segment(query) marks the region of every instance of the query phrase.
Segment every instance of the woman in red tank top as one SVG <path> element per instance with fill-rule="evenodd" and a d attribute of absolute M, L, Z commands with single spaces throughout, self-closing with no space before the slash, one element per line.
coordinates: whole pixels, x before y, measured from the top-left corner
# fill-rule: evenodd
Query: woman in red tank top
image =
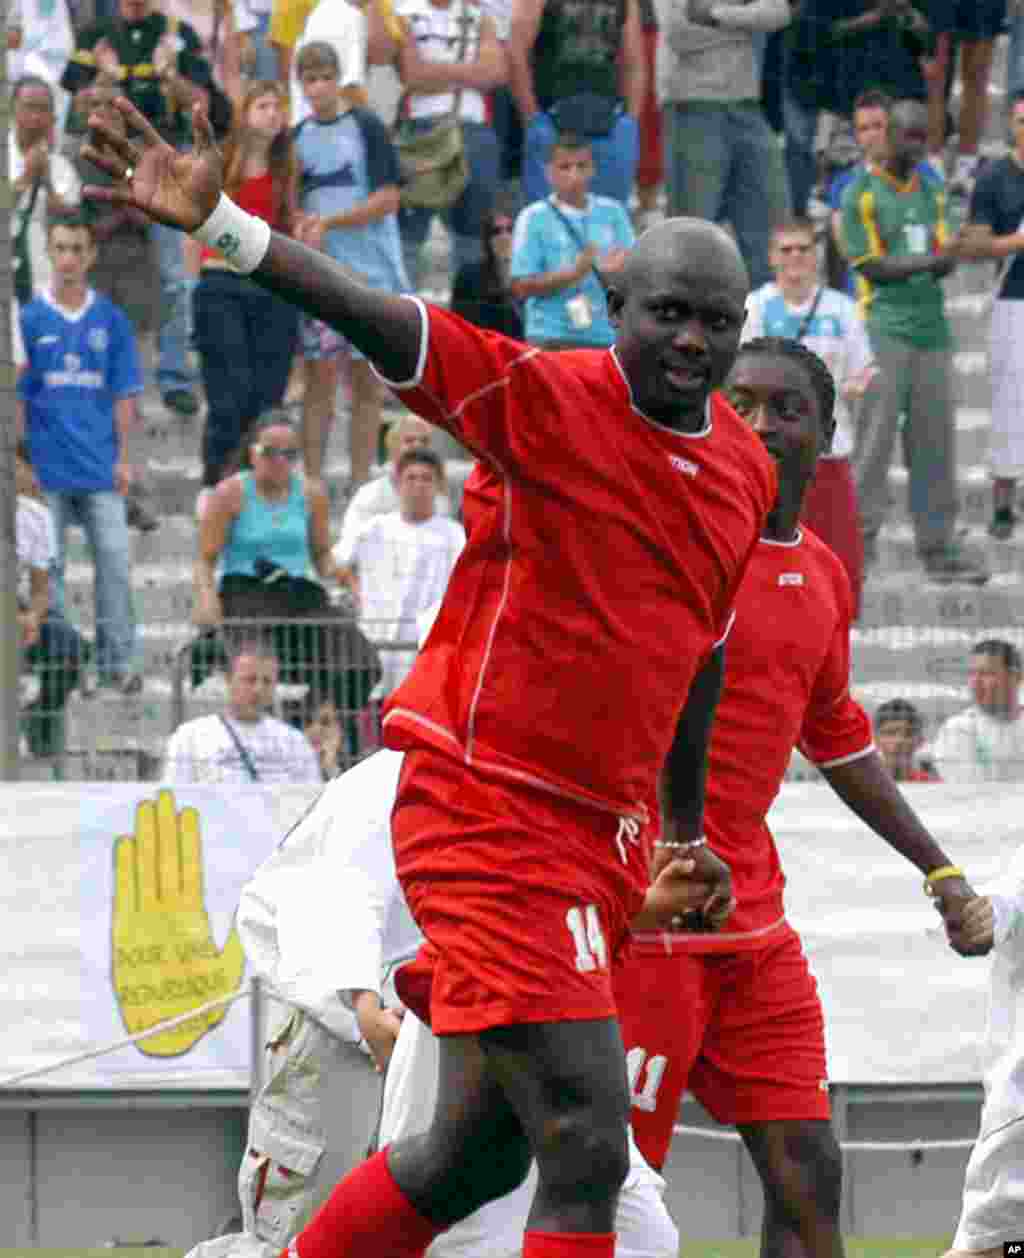
<path fill-rule="evenodd" d="M 200 279 L 194 295 L 195 335 L 208 407 L 202 449 L 204 487 L 210 487 L 231 472 L 246 429 L 262 413 L 282 403 L 297 338 L 298 310 L 233 270 L 215 250 L 205 248 L 202 254 Z M 296 211 L 297 170 L 287 118 L 287 101 L 281 86 L 269 80 L 251 83 L 236 110 L 234 124 L 224 147 L 225 187 L 231 197 L 249 212 L 262 218 L 279 232 L 290 233 Z"/>

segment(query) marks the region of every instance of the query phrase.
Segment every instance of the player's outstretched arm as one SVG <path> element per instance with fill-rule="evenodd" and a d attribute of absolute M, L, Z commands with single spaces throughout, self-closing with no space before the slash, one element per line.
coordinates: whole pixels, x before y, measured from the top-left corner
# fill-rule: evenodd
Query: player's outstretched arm
<path fill-rule="evenodd" d="M 207 117 L 197 105 L 193 111 L 194 146 L 179 152 L 162 139 L 150 123 L 123 97 L 114 102 L 116 113 L 93 113 L 89 119 L 89 140 L 82 153 L 118 181 L 109 187 L 85 187 L 84 196 L 138 209 L 156 221 L 193 233 L 202 228 L 209 237 L 212 221 L 225 226 L 211 234 L 227 246 L 221 250 L 258 283 L 342 332 L 388 379 L 399 381 L 414 377 L 418 364 L 422 330 L 418 309 L 411 300 L 365 287 L 327 256 L 272 231 L 266 245 L 266 226 L 237 208 L 223 194 L 222 164 Z"/>
<path fill-rule="evenodd" d="M 934 871 L 952 867 L 952 863 L 940 845 L 935 841 L 901 792 L 877 753 L 873 751 L 854 760 L 821 770 L 831 787 L 849 808 L 893 848 L 913 864 L 925 877 Z M 943 916 L 951 946 L 962 955 L 977 955 L 977 950 L 962 934 L 961 918 L 965 905 L 976 895 L 962 876 L 944 878 L 933 884 L 932 891 L 937 909 Z"/>

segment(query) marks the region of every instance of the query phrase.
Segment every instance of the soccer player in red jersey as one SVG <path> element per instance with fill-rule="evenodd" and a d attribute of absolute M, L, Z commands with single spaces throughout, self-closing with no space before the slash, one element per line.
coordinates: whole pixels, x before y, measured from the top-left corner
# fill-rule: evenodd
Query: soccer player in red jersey
<path fill-rule="evenodd" d="M 688 1088 L 718 1121 L 737 1126 L 765 1187 L 762 1256 L 835 1258 L 843 1252 L 838 1224 L 842 1161 L 830 1124 L 822 1007 L 798 937 L 785 918 L 782 869 L 766 819 L 796 744 L 814 762 L 842 801 L 924 874 L 957 951 L 970 952 L 959 937 L 959 914 L 972 892 L 907 803 L 874 748 L 869 718 L 849 693 L 851 592 L 843 564 L 812 532 L 798 524 L 805 489 L 833 431 L 834 386 L 825 364 L 797 341 L 764 337 L 741 347 L 725 392 L 778 464 L 779 497 L 741 585 L 710 746 L 705 819 L 708 843 L 731 867 L 737 906 L 719 934 L 638 934 L 615 982 L 633 1089 L 633 1129 L 642 1154 L 658 1170 L 667 1157 L 683 1091 Z"/>
<path fill-rule="evenodd" d="M 665 838 L 682 845 L 700 835 L 706 742 L 735 592 L 776 495 L 776 468 L 758 439 L 717 392 L 736 354 L 749 281 L 732 239 L 711 223 L 674 219 L 646 234 L 617 278 L 608 306 L 617 330 L 614 349 L 546 353 L 471 326 L 444 310 L 363 287 L 327 257 L 270 231 L 222 195 L 219 160 L 204 116 L 195 111 L 193 151 L 171 149 L 125 100 L 116 105 L 135 139 L 94 115 L 90 155 L 120 182 L 96 194 L 197 234 L 257 282 L 343 332 L 410 408 L 455 435 L 493 471 L 501 491 L 476 520 L 427 643 L 385 710 L 385 742 L 406 752 L 392 825 L 397 874 L 437 960 L 430 990 L 430 1022 L 442 1038 L 438 1104 L 430 1130 L 383 1151 L 344 1180 L 292 1246 L 300 1258 L 417 1255 L 452 1223 L 521 1182 L 533 1155 L 540 1175 L 523 1245 L 526 1258 L 612 1258 L 615 1203 L 627 1168 L 628 1085 L 611 981 L 612 964 L 651 878 L 648 804 L 660 783 Z M 694 876 L 711 886 L 704 914 L 714 925 L 728 913 L 729 871 L 706 847 L 697 846 Z"/>

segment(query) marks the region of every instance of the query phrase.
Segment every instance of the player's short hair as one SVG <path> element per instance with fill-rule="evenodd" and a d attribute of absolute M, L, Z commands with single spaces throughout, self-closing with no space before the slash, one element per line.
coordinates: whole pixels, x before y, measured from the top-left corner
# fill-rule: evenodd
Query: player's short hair
<path fill-rule="evenodd" d="M 329 70 L 339 77 L 341 72 L 340 61 L 336 49 L 330 44 L 324 41 L 312 41 L 301 48 L 296 58 L 295 65 L 297 77 L 301 79 L 306 72 L 314 70 Z"/>
<path fill-rule="evenodd" d="M 245 656 L 253 656 L 259 659 L 272 660 L 279 663 L 279 658 L 271 643 L 266 637 L 255 632 L 248 632 L 233 638 L 227 648 L 226 673 L 230 679 L 239 659 Z"/>
<path fill-rule="evenodd" d="M 863 109 L 876 108 L 884 110 L 886 114 L 890 113 L 895 102 L 893 97 L 880 89 L 872 88 L 860 93 L 855 99 L 853 105 L 853 113 Z"/>
<path fill-rule="evenodd" d="M 592 150 L 592 144 L 589 138 L 575 132 L 564 131 L 558 133 L 548 146 L 545 161 L 549 162 L 553 160 L 555 153 L 560 150 L 573 152 L 583 150 Z"/>
<path fill-rule="evenodd" d="M 792 338 L 772 336 L 766 336 L 753 339 L 741 345 L 737 354 L 737 361 L 746 356 L 780 356 L 789 358 L 804 368 L 818 397 L 822 427 L 828 439 L 825 449 L 829 448 L 835 425 L 836 388 L 831 372 L 820 356 L 799 341 Z"/>
<path fill-rule="evenodd" d="M 1014 107 L 1024 101 L 1024 88 L 1015 91 L 1010 95 L 1006 106 L 1008 114 L 1012 113 Z"/>
<path fill-rule="evenodd" d="M 972 656 L 984 655 L 999 659 L 1007 671 L 1021 673 L 1022 669 L 1021 653 L 1015 645 L 1005 640 L 993 638 L 978 641 L 972 648 L 971 652 Z"/>
<path fill-rule="evenodd" d="M 419 424 L 427 423 L 411 412 L 408 412 L 388 426 L 385 437 L 385 446 L 389 454 L 393 455 L 398 448 L 403 429 L 406 424 L 412 422 Z"/>
<path fill-rule="evenodd" d="M 46 225 L 46 233 L 48 241 L 54 230 L 60 228 L 85 231 L 88 235 L 91 243 L 95 245 L 95 228 L 93 222 L 82 213 L 74 212 L 73 213 L 59 214 L 49 216 Z"/>
<path fill-rule="evenodd" d="M 51 110 L 55 110 L 55 98 L 52 84 L 39 75 L 29 73 L 19 77 L 11 87 L 10 96 L 11 103 L 14 104 L 22 90 L 29 87 L 40 87 L 45 89 L 49 98 Z"/>
<path fill-rule="evenodd" d="M 923 717 L 917 707 L 908 700 L 901 697 L 897 697 L 879 705 L 875 712 L 874 719 L 874 727 L 876 731 L 881 729 L 886 724 L 898 721 L 907 722 L 913 737 L 919 737 L 923 735 L 924 725 Z"/>
<path fill-rule="evenodd" d="M 441 459 L 431 448 L 416 448 L 404 452 L 398 459 L 395 472 L 396 478 L 400 479 L 407 467 L 418 464 L 431 467 L 439 481 L 444 479 L 444 471 Z"/>
<path fill-rule="evenodd" d="M 803 217 L 792 217 L 782 222 L 772 230 L 771 239 L 773 243 L 779 238 L 785 235 L 801 234 L 809 238 L 813 241 L 816 237 L 815 227 L 810 219 Z"/>

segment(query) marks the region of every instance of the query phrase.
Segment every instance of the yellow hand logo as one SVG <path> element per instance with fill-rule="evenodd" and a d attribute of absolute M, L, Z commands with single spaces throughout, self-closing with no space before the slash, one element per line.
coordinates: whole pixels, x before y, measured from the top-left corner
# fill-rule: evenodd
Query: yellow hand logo
<path fill-rule="evenodd" d="M 173 792 L 161 789 L 155 803 L 148 801 L 137 806 L 134 836 L 120 836 L 114 844 L 114 897 L 112 931 L 114 991 L 125 1027 L 132 1035 L 239 989 L 246 959 L 234 925 L 221 952 L 217 952 L 204 902 L 203 862 L 198 812 L 188 807 L 176 813 Z M 167 1057 L 185 1054 L 205 1033 L 223 1021 L 227 1007 L 221 1007 L 137 1043 L 138 1049 L 149 1056 Z"/>

